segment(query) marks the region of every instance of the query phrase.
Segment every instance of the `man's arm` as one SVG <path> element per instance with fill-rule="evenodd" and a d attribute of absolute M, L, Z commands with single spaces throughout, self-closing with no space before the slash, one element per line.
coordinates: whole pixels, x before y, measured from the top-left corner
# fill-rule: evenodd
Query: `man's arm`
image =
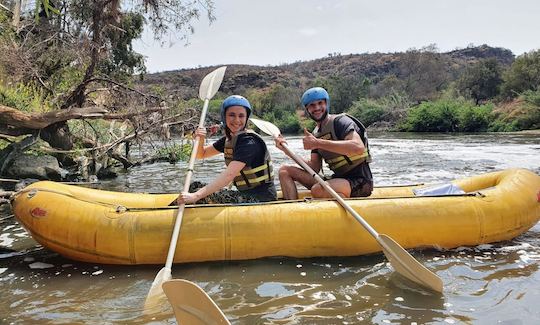
<path fill-rule="evenodd" d="M 344 155 L 350 156 L 354 155 L 361 154 L 365 151 L 365 147 L 358 133 L 352 130 L 345 136 L 344 140 L 331 140 L 319 139 L 314 136 L 309 132 L 305 130 L 304 145 L 304 149 L 312 150 L 316 149 L 320 149 Z"/>

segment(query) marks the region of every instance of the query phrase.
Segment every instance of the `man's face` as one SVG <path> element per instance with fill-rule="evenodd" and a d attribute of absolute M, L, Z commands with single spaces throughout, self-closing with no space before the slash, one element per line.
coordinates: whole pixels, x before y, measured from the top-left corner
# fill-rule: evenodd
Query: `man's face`
<path fill-rule="evenodd" d="M 308 104 L 306 108 L 309 113 L 313 119 L 317 121 L 321 119 L 324 115 L 326 112 L 326 100 L 322 99 L 323 100 L 317 100 L 312 102 Z"/>

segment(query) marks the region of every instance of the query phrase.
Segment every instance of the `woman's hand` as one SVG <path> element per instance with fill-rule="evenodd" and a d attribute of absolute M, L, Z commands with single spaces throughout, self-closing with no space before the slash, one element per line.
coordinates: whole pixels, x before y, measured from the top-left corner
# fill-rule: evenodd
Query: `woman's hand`
<path fill-rule="evenodd" d="M 284 137 L 280 134 L 278 137 L 274 138 L 275 144 L 277 148 L 283 151 L 284 151 L 283 145 L 281 144 L 287 144 L 287 142 Z"/>
<path fill-rule="evenodd" d="M 185 192 L 181 192 L 177 199 L 177 205 L 186 204 L 191 204 L 197 202 L 199 199 L 200 201 L 200 196 L 198 193 L 198 192 L 193 193 Z"/>
<path fill-rule="evenodd" d="M 195 130 L 194 135 L 196 137 L 200 137 L 201 139 L 201 140 L 205 138 L 207 134 L 206 128 L 202 127 L 199 127 Z"/>

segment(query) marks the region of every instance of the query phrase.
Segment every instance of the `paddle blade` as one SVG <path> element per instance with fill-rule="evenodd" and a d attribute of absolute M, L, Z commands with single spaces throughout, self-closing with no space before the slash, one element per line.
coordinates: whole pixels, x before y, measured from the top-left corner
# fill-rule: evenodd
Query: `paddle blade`
<path fill-rule="evenodd" d="M 218 68 L 213 71 L 204 77 L 201 83 L 199 90 L 199 98 L 202 100 L 208 100 L 212 98 L 217 92 L 222 82 L 226 68 L 226 66 Z"/>
<path fill-rule="evenodd" d="M 443 282 L 437 275 L 430 271 L 421 264 L 396 242 L 388 236 L 380 233 L 377 239 L 381 245 L 384 253 L 392 266 L 399 274 L 416 283 L 426 288 L 442 294 L 443 288 Z"/>
<path fill-rule="evenodd" d="M 161 305 L 165 299 L 164 293 L 162 287 L 163 283 L 171 279 L 172 277 L 170 268 L 164 267 L 159 271 L 154 280 L 145 301 L 144 308 L 144 314 L 148 314 L 152 313 L 152 311 L 157 309 Z"/>
<path fill-rule="evenodd" d="M 163 290 L 173 308 L 175 315 L 178 324 L 192 324 L 196 325 L 217 324 L 230 324 L 226 317 L 212 299 L 198 286 L 194 283 L 186 280 L 178 279 L 163 282 Z"/>
<path fill-rule="evenodd" d="M 254 118 L 253 117 L 249 120 L 253 123 L 263 132 L 273 137 L 278 137 L 281 133 L 278 127 L 273 124 L 270 122 Z"/>

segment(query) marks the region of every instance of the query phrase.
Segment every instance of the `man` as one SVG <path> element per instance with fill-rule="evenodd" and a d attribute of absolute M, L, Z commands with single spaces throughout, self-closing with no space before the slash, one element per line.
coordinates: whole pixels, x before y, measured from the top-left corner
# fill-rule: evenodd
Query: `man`
<path fill-rule="evenodd" d="M 326 90 L 320 87 L 315 87 L 307 90 L 303 95 L 301 101 L 308 116 L 314 120 L 317 124 L 312 134 L 304 129 L 303 149 L 311 150 L 311 160 L 306 162 L 316 173 L 322 169 L 322 160 L 325 160 L 329 167 L 334 173 L 328 181 L 329 185 L 342 197 L 356 197 L 369 196 L 373 189 L 372 174 L 369 165 L 370 160 L 369 149 L 365 128 L 360 121 L 346 114 L 330 114 L 330 99 Z M 310 190 L 313 198 L 327 198 L 332 197 L 309 173 L 298 167 L 285 165 L 279 169 L 279 177 L 284 199 L 298 199 L 298 194 L 295 181 L 300 183 Z M 286 140 L 282 138 L 278 138 L 275 145 L 283 151 L 281 144 Z"/>

